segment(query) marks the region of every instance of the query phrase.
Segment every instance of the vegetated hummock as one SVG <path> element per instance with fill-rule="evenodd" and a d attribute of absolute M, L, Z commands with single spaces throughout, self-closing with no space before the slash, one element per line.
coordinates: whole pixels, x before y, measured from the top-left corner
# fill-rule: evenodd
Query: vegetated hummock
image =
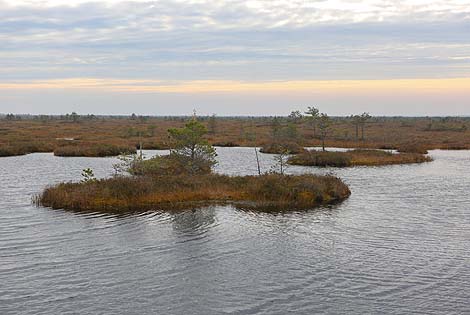
<path fill-rule="evenodd" d="M 90 168 L 83 171 L 84 180 L 79 183 L 63 183 L 48 188 L 36 198 L 36 204 L 59 209 L 113 212 L 189 208 L 212 204 L 224 204 L 228 203 L 241 207 L 253 209 L 286 209 L 309 208 L 341 201 L 351 195 L 348 187 L 338 178 L 331 176 L 301 175 L 296 176 L 272 173 L 256 176 L 226 176 L 212 173 L 212 168 L 216 163 L 216 152 L 204 137 L 207 132 L 206 127 L 194 119 L 186 124 L 184 128 L 175 128 L 168 130 L 172 143 L 172 148 L 169 155 L 155 157 L 146 161 L 140 156 L 135 156 L 131 159 L 121 158 L 122 163 L 114 166 L 118 173 L 112 178 L 98 180 L 94 178 L 93 172 Z M 130 174 L 125 176 L 117 171 L 124 170 Z"/>
<path fill-rule="evenodd" d="M 90 143 L 123 147 L 137 147 L 142 142 L 144 149 L 169 149 L 167 129 L 183 127 L 188 117 L 110 116 L 78 115 L 72 113 L 71 115 L 53 116 L 20 116 L 16 115 L 0 116 L 0 152 L 4 155 L 18 155 L 36 152 L 52 152 L 59 147 L 71 144 L 62 139 L 77 139 L 73 143 L 79 146 L 86 146 Z M 371 117 L 357 115 L 350 117 L 332 117 L 325 139 L 329 147 L 385 149 L 398 149 L 413 146 L 428 150 L 435 149 L 470 149 L 470 118 L 462 117 Z M 208 127 L 207 139 L 211 144 L 261 147 L 263 144 L 293 142 L 305 147 L 321 146 L 322 142 L 322 134 L 320 129 L 319 118 L 300 113 L 286 117 L 198 117 L 199 121 Z"/>
<path fill-rule="evenodd" d="M 127 154 L 136 153 L 136 148 L 127 146 L 120 146 L 109 144 L 78 145 L 68 145 L 57 147 L 54 151 L 54 156 L 71 157 L 100 157 L 117 156 L 123 154 Z"/>
<path fill-rule="evenodd" d="M 259 151 L 262 153 L 273 154 L 279 154 L 283 153 L 294 154 L 298 154 L 304 151 L 304 147 L 300 146 L 298 143 L 292 142 L 289 142 L 285 143 L 271 143 L 265 144 L 261 147 Z"/>
<path fill-rule="evenodd" d="M 339 179 L 332 176 L 326 176 L 304 175 L 294 176 L 275 174 L 269 174 L 258 176 L 228 176 L 212 174 L 189 176 L 185 175 L 167 176 L 144 176 L 116 177 L 95 181 L 76 183 L 63 183 L 46 189 L 37 199 L 38 204 L 56 209 L 114 212 L 184 209 L 215 204 L 232 204 L 236 206 L 250 209 L 269 210 L 309 208 L 339 202 L 350 196 L 350 189 Z"/>
<path fill-rule="evenodd" d="M 14 156 L 18 156 L 28 154 L 29 152 L 30 151 L 23 147 L 13 147 L 9 145 L 8 146 L 4 146 L 0 147 L 0 157 Z"/>
<path fill-rule="evenodd" d="M 5 145 L 0 145 L 0 157 L 14 156 L 18 156 L 25 155 L 30 153 L 49 152 L 53 150 L 51 146 L 40 142 L 35 143 L 26 143 L 18 145 L 13 145 L 9 144 Z"/>
<path fill-rule="evenodd" d="M 403 153 L 411 153 L 428 154 L 428 150 L 422 145 L 414 144 L 409 144 L 405 143 L 405 144 L 399 146 L 397 150 L 398 152 Z"/>
<path fill-rule="evenodd" d="M 376 166 L 402 164 L 408 164 L 430 162 L 432 158 L 423 154 L 417 153 L 399 153 L 397 154 L 386 151 L 378 150 L 372 150 L 358 149 L 343 152 L 307 150 L 301 154 L 295 155 L 289 158 L 288 163 L 292 165 L 331 167 L 369 166 Z"/>

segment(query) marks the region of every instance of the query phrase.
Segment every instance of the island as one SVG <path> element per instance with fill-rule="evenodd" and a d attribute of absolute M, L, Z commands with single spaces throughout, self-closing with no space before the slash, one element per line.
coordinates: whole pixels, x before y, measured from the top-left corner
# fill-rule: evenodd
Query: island
<path fill-rule="evenodd" d="M 409 164 L 429 162 L 433 159 L 425 154 L 412 152 L 408 153 L 397 153 L 384 150 L 358 149 L 341 152 L 334 151 L 306 150 L 299 154 L 291 156 L 286 163 L 293 165 L 329 167 L 371 166 L 377 166 L 403 164 Z"/>
<path fill-rule="evenodd" d="M 302 209 L 337 203 L 349 197 L 351 193 L 347 185 L 340 179 L 334 176 L 304 175 L 289 175 L 273 170 L 267 173 L 254 176 L 228 176 L 214 173 L 212 169 L 217 162 L 215 148 L 203 137 L 207 132 L 206 127 L 194 118 L 182 128 L 173 128 L 168 131 L 173 144 L 169 154 L 146 159 L 138 155 L 121 159 L 122 162 L 115 165 L 116 174 L 112 177 L 104 179 L 96 179 L 91 169 L 84 169 L 82 182 L 66 182 L 46 188 L 41 194 L 34 198 L 37 205 L 60 209 L 80 211 L 125 212 L 156 210 L 170 210 L 185 209 L 217 204 L 230 204 L 239 208 L 268 211 Z"/>

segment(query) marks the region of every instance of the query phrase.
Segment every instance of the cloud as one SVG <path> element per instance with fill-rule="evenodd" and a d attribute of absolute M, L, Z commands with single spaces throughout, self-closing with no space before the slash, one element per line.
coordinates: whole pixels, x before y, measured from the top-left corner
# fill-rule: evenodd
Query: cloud
<path fill-rule="evenodd" d="M 287 83 L 300 89 L 307 82 L 332 81 L 373 81 L 394 82 L 398 79 L 445 79 L 470 77 L 470 0 L 449 1 L 445 0 L 255 0 L 138 0 L 95 1 L 81 0 L 0 0 L 0 85 L 18 91 L 26 91 L 28 86 L 37 89 L 40 85 L 48 90 L 63 88 L 78 90 L 83 83 L 90 89 L 116 89 L 129 92 L 188 91 L 236 89 L 267 88 L 285 90 Z"/>
<path fill-rule="evenodd" d="M 436 93 L 456 91 L 470 93 L 470 78 L 448 79 L 409 79 L 387 80 L 345 80 L 275 81 L 264 81 L 260 82 L 252 81 L 207 80 L 185 81 L 142 80 L 128 79 L 123 80 L 113 79 L 74 78 L 72 79 L 60 79 L 25 81 L 19 81 L 7 83 L 0 83 L 0 90 L 53 90 L 57 89 L 66 90 L 78 89 L 85 90 L 95 90 L 111 92 L 160 93 L 183 93 L 187 94 L 196 93 L 241 92 L 265 92 L 274 91 L 284 93 L 311 91 L 321 93 L 347 93 L 370 91 L 379 92 L 389 91 L 426 91 L 430 93 Z"/>

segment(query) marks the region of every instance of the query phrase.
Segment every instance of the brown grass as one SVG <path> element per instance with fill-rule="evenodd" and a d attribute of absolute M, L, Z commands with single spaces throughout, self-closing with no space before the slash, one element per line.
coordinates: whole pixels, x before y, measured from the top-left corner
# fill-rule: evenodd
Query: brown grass
<path fill-rule="evenodd" d="M 262 153 L 275 154 L 280 154 L 285 153 L 292 154 L 296 154 L 300 153 L 304 151 L 304 147 L 303 147 L 298 144 L 293 142 L 289 142 L 289 143 L 280 144 L 276 143 L 271 143 L 265 144 L 261 147 L 259 151 Z"/>
<path fill-rule="evenodd" d="M 195 176 L 167 176 L 153 177 L 149 176 L 131 177 L 116 177 L 85 183 L 63 183 L 56 186 L 47 188 L 36 200 L 36 204 L 58 209 L 89 211 L 118 212 L 193 208 L 201 205 L 218 204 L 232 204 L 239 207 L 264 210 L 271 209 L 287 209 L 310 208 L 316 206 L 338 202 L 347 198 L 350 194 L 348 187 L 338 178 L 331 176 L 319 176 L 311 175 L 291 176 L 272 174 L 268 174 L 260 176 L 241 176 L 233 177 L 221 175 L 212 174 Z"/>
<path fill-rule="evenodd" d="M 14 121 L 0 120 L 0 149 L 7 155 L 34 152 L 43 152 L 46 148 L 50 153 L 60 146 L 67 145 L 63 138 L 75 138 L 80 145 L 103 144 L 127 147 L 136 147 L 142 140 L 144 149 L 159 149 L 168 148 L 168 129 L 182 127 L 187 118 L 177 117 L 156 117 L 139 120 L 135 119 L 112 117 L 90 119 L 77 122 L 68 121 L 55 117 L 53 120 L 25 119 Z M 384 148 L 397 149 L 406 145 L 413 145 L 427 149 L 470 149 L 470 119 L 464 118 L 390 118 L 376 117 L 371 119 L 365 127 L 364 141 L 355 138 L 355 128 L 350 119 L 343 117 L 333 118 L 333 124 L 326 140 L 327 146 L 351 148 Z M 231 143 L 243 146 L 259 146 L 273 142 L 271 123 L 272 119 L 268 117 L 234 117 L 232 118 L 216 118 L 216 132 L 208 135 L 209 142 L 222 144 Z M 298 130 L 300 146 L 317 146 L 321 144 L 320 139 L 313 137 L 313 129 L 306 123 L 296 124 Z M 203 123 L 208 124 L 208 117 L 199 117 Z M 287 119 L 281 123 L 287 125 Z M 27 150 L 21 149 L 25 147 L 32 148 Z"/>
<path fill-rule="evenodd" d="M 431 157 L 418 153 L 403 153 L 395 154 L 390 152 L 378 150 L 352 150 L 344 152 L 335 152 L 327 151 L 327 152 L 311 150 L 294 156 L 289 159 L 289 164 L 295 165 L 312 166 L 317 166 L 326 167 L 324 166 L 337 167 L 364 166 L 376 166 L 402 164 L 422 163 L 432 161 Z"/>
<path fill-rule="evenodd" d="M 73 156 L 76 157 L 102 157 L 117 156 L 123 154 L 135 153 L 136 151 L 135 147 L 130 147 L 120 146 L 108 144 L 96 144 L 94 145 L 71 145 L 63 146 L 59 147 L 54 150 L 54 155 L 58 156 L 69 157 Z"/>
<path fill-rule="evenodd" d="M 411 153 L 428 154 L 428 150 L 423 146 L 418 144 L 402 144 L 404 145 L 400 145 L 397 150 L 401 153 Z"/>

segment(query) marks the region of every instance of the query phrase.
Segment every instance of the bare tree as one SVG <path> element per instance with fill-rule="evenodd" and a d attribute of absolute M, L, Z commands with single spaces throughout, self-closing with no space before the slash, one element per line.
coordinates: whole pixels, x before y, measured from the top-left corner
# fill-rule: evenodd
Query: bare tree
<path fill-rule="evenodd" d="M 257 148 L 256 147 L 254 148 L 255 152 L 257 165 L 258 175 L 261 175 L 261 171 L 259 159 L 258 152 Z"/>
<path fill-rule="evenodd" d="M 281 151 L 281 153 L 275 155 L 274 158 L 275 164 L 272 166 L 271 171 L 275 173 L 278 173 L 282 175 L 284 174 L 286 169 L 288 165 L 289 151 L 287 150 L 283 150 L 285 151 Z"/>

